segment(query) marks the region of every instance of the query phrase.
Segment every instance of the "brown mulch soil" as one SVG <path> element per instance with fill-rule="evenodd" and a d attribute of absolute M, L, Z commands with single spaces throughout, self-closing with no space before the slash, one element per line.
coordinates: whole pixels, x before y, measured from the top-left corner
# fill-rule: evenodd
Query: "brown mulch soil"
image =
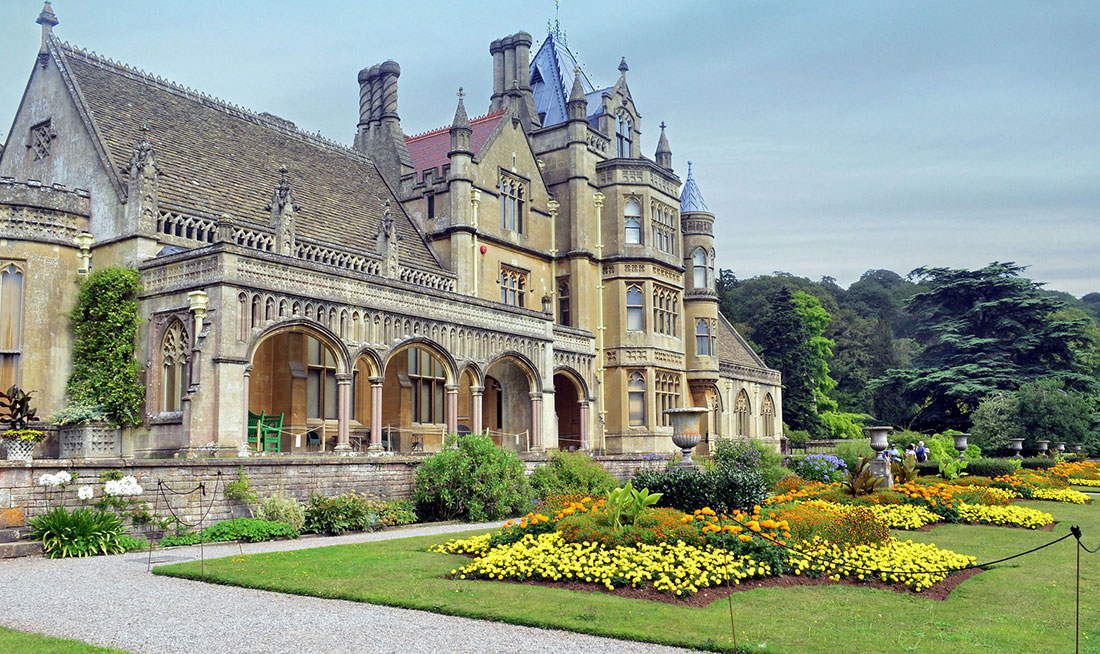
<path fill-rule="evenodd" d="M 939 601 L 945 600 L 958 585 L 981 572 L 980 567 L 953 574 L 920 593 L 915 593 L 903 584 L 891 584 L 880 581 L 866 581 L 844 578 L 839 581 L 833 581 L 825 577 L 812 578 L 804 576 L 786 575 L 747 580 L 738 585 L 705 588 L 685 598 L 648 588 L 636 588 L 626 587 L 609 590 L 605 587 L 593 583 L 575 582 L 561 582 L 530 580 L 524 581 L 502 580 L 506 583 L 529 584 L 574 591 L 605 593 L 627 598 L 654 601 L 701 608 L 735 593 L 767 588 L 786 588 L 790 587 L 840 585 L 887 590 Z"/>

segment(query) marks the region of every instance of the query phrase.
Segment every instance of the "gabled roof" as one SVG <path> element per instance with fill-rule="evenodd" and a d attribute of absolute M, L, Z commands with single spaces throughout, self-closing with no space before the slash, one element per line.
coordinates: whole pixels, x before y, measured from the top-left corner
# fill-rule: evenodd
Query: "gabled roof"
<path fill-rule="evenodd" d="M 688 161 L 688 175 L 681 193 L 681 214 L 693 212 L 703 212 L 710 213 L 697 184 L 693 176 L 692 167 L 692 163 Z"/>
<path fill-rule="evenodd" d="M 719 326 L 717 332 L 718 355 L 720 361 L 726 361 L 740 365 L 767 369 L 766 364 L 737 331 L 724 315 L 719 314 Z"/>
<path fill-rule="evenodd" d="M 567 121 L 567 102 L 579 63 L 566 44 L 564 36 L 560 30 L 551 30 L 532 59 L 529 66 L 530 82 L 537 113 L 543 116 L 542 126 L 546 127 Z M 609 89 L 596 89 L 582 70 L 580 74 L 581 85 L 588 102 L 588 116 L 590 117 L 602 111 L 602 94 Z"/>
<path fill-rule="evenodd" d="M 414 169 L 419 173 L 429 169 L 441 167 L 449 162 L 448 153 L 450 149 L 450 127 L 443 127 L 406 138 L 406 145 L 413 162 Z M 506 109 L 470 120 L 471 133 L 471 146 L 474 152 L 478 153 L 504 116 Z"/>
<path fill-rule="evenodd" d="M 123 171 L 145 124 L 162 174 L 158 181 L 159 203 L 167 208 L 215 217 L 227 212 L 240 222 L 266 227 L 271 219 L 267 207 L 280 178 L 280 167 L 286 165 L 295 203 L 301 207 L 296 219 L 296 235 L 347 250 L 372 253 L 387 199 L 392 207 L 401 241 L 401 259 L 419 268 L 439 269 L 443 268 L 371 161 L 359 152 L 296 129 L 291 122 L 269 115 L 256 114 L 76 48 L 54 39 L 50 47 L 73 88 L 75 99 L 92 123 L 89 127 L 106 152 L 106 160 L 121 187 L 125 186 Z"/>

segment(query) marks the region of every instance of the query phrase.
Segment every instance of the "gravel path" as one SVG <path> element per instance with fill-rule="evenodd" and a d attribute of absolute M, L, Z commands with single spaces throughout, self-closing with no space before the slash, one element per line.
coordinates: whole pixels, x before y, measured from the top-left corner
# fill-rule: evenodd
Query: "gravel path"
<path fill-rule="evenodd" d="M 146 572 L 146 552 L 118 556 L 52 560 L 36 557 L 0 561 L 0 626 L 64 637 L 143 654 L 304 653 L 485 653 L 489 652 L 574 653 L 636 652 L 647 654 L 686 652 L 681 649 L 406 610 L 346 601 L 295 596 L 156 576 Z M 445 533 L 498 526 L 494 523 L 483 525 L 436 525 L 330 538 L 244 544 L 246 554 Z M 154 552 L 154 562 L 173 562 L 199 558 L 198 546 Z M 238 554 L 238 545 L 234 543 L 205 546 L 208 559 Z"/>

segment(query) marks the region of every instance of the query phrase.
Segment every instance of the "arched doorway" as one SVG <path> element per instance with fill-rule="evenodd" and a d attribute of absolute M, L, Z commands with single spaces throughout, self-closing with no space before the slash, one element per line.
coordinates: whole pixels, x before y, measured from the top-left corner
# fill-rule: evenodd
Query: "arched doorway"
<path fill-rule="evenodd" d="M 587 449 L 587 399 L 582 385 L 574 374 L 564 371 L 558 371 L 553 376 L 555 394 L 554 399 L 558 444 L 559 449 L 571 451 Z"/>
<path fill-rule="evenodd" d="M 542 403 L 540 398 L 532 399 L 532 391 L 537 388 L 533 368 L 527 362 L 515 355 L 508 355 L 498 359 L 486 369 L 484 386 L 482 415 L 485 429 L 502 449 L 522 452 L 540 446 L 538 428 L 534 421 L 539 418 L 537 408 Z"/>
<path fill-rule="evenodd" d="M 453 378 L 451 366 L 440 351 L 427 343 L 416 342 L 400 348 L 391 354 L 386 364 L 383 383 L 381 416 L 382 426 L 382 445 L 387 450 L 406 453 L 439 451 L 448 430 L 448 388 Z"/>
<path fill-rule="evenodd" d="M 323 330 L 300 324 L 278 329 L 262 337 L 253 351 L 248 386 L 249 444 L 254 450 L 279 452 L 334 449 L 338 437 L 340 412 L 338 379 L 346 370 L 345 356 L 335 340 Z M 263 428 L 254 426 L 262 422 Z M 354 385 L 351 394 L 355 396 Z"/>

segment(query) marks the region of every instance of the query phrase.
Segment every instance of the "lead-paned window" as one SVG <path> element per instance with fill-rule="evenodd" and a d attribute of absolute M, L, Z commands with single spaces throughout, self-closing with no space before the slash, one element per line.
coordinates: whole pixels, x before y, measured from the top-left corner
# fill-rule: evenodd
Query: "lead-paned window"
<path fill-rule="evenodd" d="M 425 424 L 444 424 L 446 374 L 441 361 L 425 349 L 413 347 L 408 349 L 408 376 L 412 386 L 412 418 L 414 422 Z"/>
<path fill-rule="evenodd" d="M 642 244 L 642 227 L 641 206 L 635 199 L 629 199 L 624 206 L 624 242 L 627 244 Z"/>
<path fill-rule="evenodd" d="M 658 412 L 657 420 L 659 425 L 668 426 L 672 423 L 665 410 L 680 407 L 680 375 L 672 372 L 658 372 L 655 376 L 655 389 Z"/>
<path fill-rule="evenodd" d="M 499 282 L 502 303 L 513 306 L 526 307 L 526 296 L 528 288 L 529 274 L 528 272 L 505 266 L 501 266 Z"/>
<path fill-rule="evenodd" d="M 162 385 L 162 412 L 177 412 L 182 410 L 182 400 L 185 396 L 189 385 L 189 339 L 187 330 L 179 319 L 172 321 L 164 335 L 161 348 L 163 376 Z"/>
<path fill-rule="evenodd" d="M 525 213 L 528 195 L 526 182 L 510 174 L 502 173 L 497 184 L 500 192 L 500 211 L 501 229 L 508 231 L 514 231 L 520 233 L 526 233 L 525 226 Z"/>
<path fill-rule="evenodd" d="M 637 285 L 632 285 L 627 288 L 626 297 L 627 327 L 627 331 L 644 331 L 644 300 L 641 287 Z"/>
<path fill-rule="evenodd" d="M 629 374 L 627 387 L 628 395 L 629 426 L 645 426 L 645 402 L 646 386 L 644 374 L 639 371 L 633 371 Z"/>
<path fill-rule="evenodd" d="M 678 317 L 679 311 L 679 293 L 674 289 L 654 284 L 653 305 L 654 331 L 661 334 L 677 337 L 679 333 Z"/>
<path fill-rule="evenodd" d="M 12 262 L 0 269 L 0 390 L 5 390 L 11 387 L 20 385 L 22 330 L 22 310 L 24 290 L 24 275 L 22 270 Z"/>
<path fill-rule="evenodd" d="M 337 403 L 336 362 L 332 350 L 316 339 L 307 335 L 307 418 L 316 419 L 338 419 Z"/>

